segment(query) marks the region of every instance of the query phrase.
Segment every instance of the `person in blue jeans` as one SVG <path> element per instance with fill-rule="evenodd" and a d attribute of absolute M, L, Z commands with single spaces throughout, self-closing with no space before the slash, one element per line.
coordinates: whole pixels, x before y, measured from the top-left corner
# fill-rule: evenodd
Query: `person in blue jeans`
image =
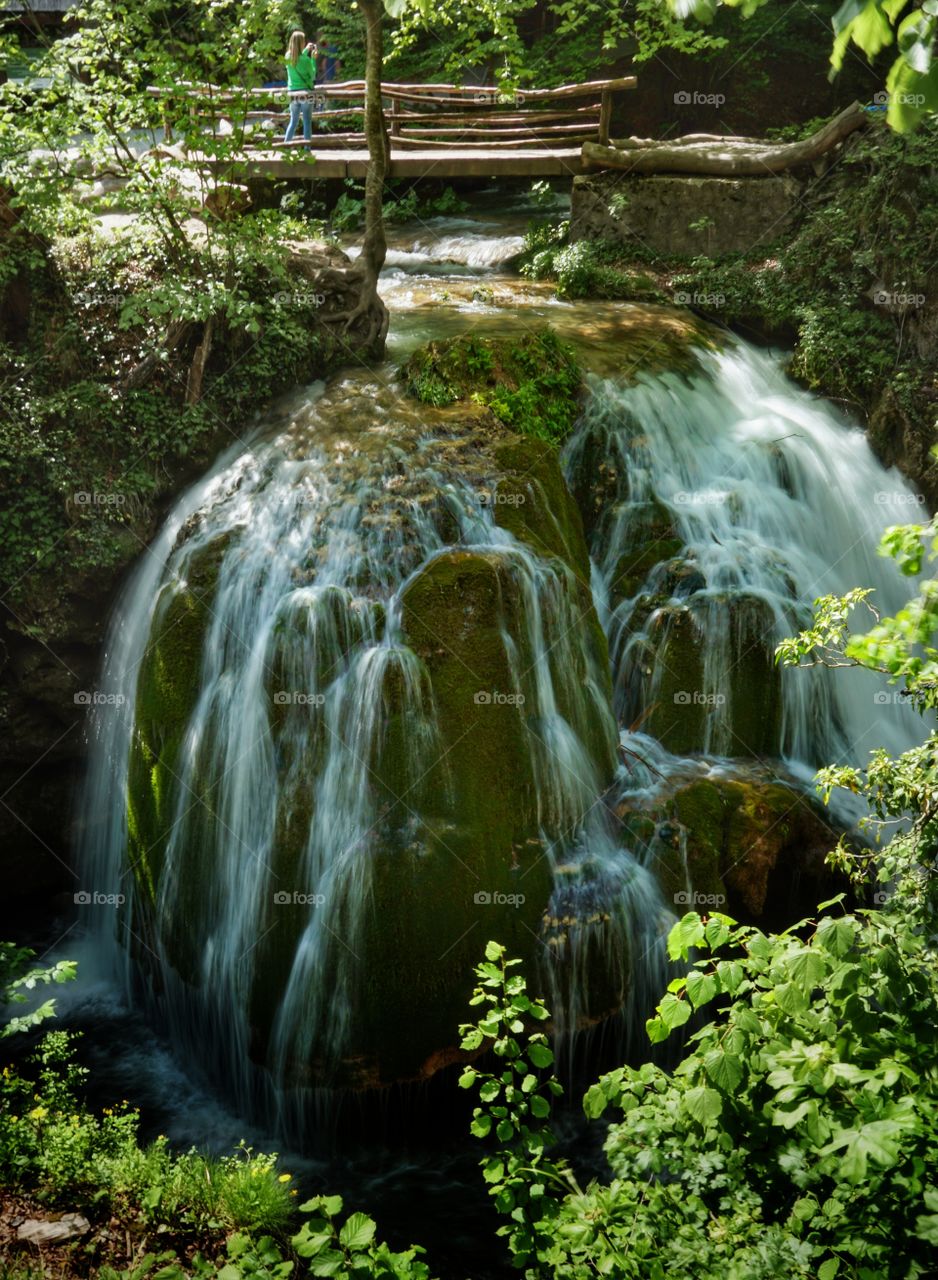
<path fill-rule="evenodd" d="M 284 139 L 288 143 L 294 138 L 302 113 L 304 138 L 307 142 L 311 141 L 312 132 L 311 127 L 312 97 L 316 75 L 316 46 L 311 42 L 306 42 L 304 31 L 296 30 L 291 34 L 286 53 L 287 86 L 290 97 L 290 118 Z"/>

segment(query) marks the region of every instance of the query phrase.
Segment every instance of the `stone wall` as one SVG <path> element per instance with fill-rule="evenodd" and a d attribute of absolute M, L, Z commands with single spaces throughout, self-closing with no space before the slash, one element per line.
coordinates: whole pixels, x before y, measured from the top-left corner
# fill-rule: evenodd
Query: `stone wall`
<path fill-rule="evenodd" d="M 610 172 L 576 177 L 573 183 L 570 237 L 572 241 L 589 239 L 606 240 L 625 246 L 639 244 L 659 253 L 693 256 L 749 251 L 758 244 L 778 239 L 794 224 L 805 183 L 790 176 L 729 178 L 682 175 L 631 175 Z"/>

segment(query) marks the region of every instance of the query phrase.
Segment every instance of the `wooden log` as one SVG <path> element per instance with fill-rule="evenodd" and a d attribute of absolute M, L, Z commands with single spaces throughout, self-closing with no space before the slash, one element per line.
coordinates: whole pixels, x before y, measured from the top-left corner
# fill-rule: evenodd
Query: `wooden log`
<path fill-rule="evenodd" d="M 634 88 L 638 82 L 635 76 L 565 85 L 549 89 L 524 89 L 509 93 L 492 85 L 462 86 L 446 84 L 402 84 L 391 82 L 382 85 L 382 95 L 388 98 L 451 100 L 463 102 L 468 98 L 487 104 L 501 101 L 508 105 L 518 102 L 539 101 L 598 95 L 605 91 L 622 91 Z M 148 86 L 146 92 L 153 96 L 209 98 L 216 101 L 236 101 L 259 97 L 284 99 L 289 91 L 285 88 L 248 88 L 236 90 L 212 84 L 198 84 L 182 81 L 172 86 Z M 332 83 L 316 86 L 328 98 L 360 97 L 364 96 L 364 80 Z"/>
<path fill-rule="evenodd" d="M 403 135 L 395 141 L 399 146 L 425 149 L 438 148 L 447 148 L 454 152 L 473 149 L 485 150 L 537 148 L 550 151 L 559 146 L 568 147 L 584 144 L 591 140 L 596 134 L 584 134 L 571 137 L 566 136 L 561 139 L 545 139 L 530 135 L 526 137 L 508 140 L 470 141 L 463 141 L 458 137 L 447 139 L 414 138 Z"/>
<path fill-rule="evenodd" d="M 415 128 L 404 126 L 401 136 L 420 137 L 429 137 L 445 135 L 455 140 L 465 137 L 523 137 L 553 135 L 568 133 L 577 133 L 592 137 L 596 132 L 596 126 L 590 127 L 589 123 L 583 121 L 571 124 L 555 124 L 539 125 L 532 121 L 528 127 L 450 127 L 442 125 L 438 128 L 423 127 Z"/>
<path fill-rule="evenodd" d="M 585 117 L 599 116 L 600 104 L 596 103 L 589 106 L 559 111 L 552 111 L 540 109 L 518 110 L 507 110 L 501 113 L 485 114 L 481 112 L 422 112 L 400 111 L 398 115 L 405 125 L 425 122 L 455 124 L 522 124 L 529 121 L 581 120 Z"/>
<path fill-rule="evenodd" d="M 587 141 L 583 147 L 582 158 L 585 169 L 613 169 L 636 173 L 657 173 L 672 172 L 721 176 L 755 176 L 780 172 L 812 162 L 840 143 L 853 132 L 867 123 L 868 117 L 863 107 L 855 102 L 810 137 L 793 143 L 777 144 L 768 141 L 744 142 L 728 137 L 717 143 L 712 141 L 687 144 L 665 143 L 646 148 L 622 149 Z"/>
<path fill-rule="evenodd" d="M 766 145 L 766 139 L 733 135 L 691 134 L 671 139 L 654 139 L 635 136 L 619 139 L 610 139 L 609 145 L 614 148 L 627 149 L 658 147 L 663 145 L 680 146 L 705 142 L 723 143 L 730 140 L 737 143 L 751 143 L 761 147 Z"/>

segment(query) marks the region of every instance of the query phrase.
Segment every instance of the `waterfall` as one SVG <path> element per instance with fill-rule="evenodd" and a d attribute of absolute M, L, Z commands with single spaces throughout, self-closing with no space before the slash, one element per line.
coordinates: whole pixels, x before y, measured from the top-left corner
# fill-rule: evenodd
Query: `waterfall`
<path fill-rule="evenodd" d="M 897 472 L 882 469 L 861 430 L 847 426 L 836 410 L 792 386 L 775 357 L 733 340 L 720 350 L 698 349 L 693 371 L 640 376 L 633 382 L 595 379 L 586 410 L 564 456 L 568 478 L 585 508 L 596 513 L 590 540 L 603 619 L 610 642 L 619 723 L 636 726 L 656 703 L 651 732 L 686 749 L 733 757 L 779 758 L 806 780 L 822 763 L 863 763 L 874 746 L 898 753 L 922 739 L 921 721 L 914 709 L 872 672 L 776 669 L 771 657 L 778 642 L 809 624 L 813 599 L 863 586 L 874 587 L 873 604 L 882 615 L 902 607 L 910 585 L 876 549 L 887 526 L 921 518 L 922 500 Z M 689 743 L 680 726 L 691 719 L 700 738 Z"/>
<path fill-rule="evenodd" d="M 511 677 L 509 690 L 478 691 L 475 702 L 506 702 L 519 723 L 531 777 L 536 830 L 545 853 L 524 870 L 525 877 L 577 836 L 595 807 L 605 780 L 587 743 L 598 727 L 610 760 L 615 739 L 604 670 L 583 656 L 582 605 L 573 571 L 554 556 L 539 553 L 497 521 L 484 443 L 428 419 L 390 387 L 352 376 L 221 462 L 209 479 L 181 500 L 130 586 L 108 643 L 104 686 L 121 694 L 114 715 L 97 717 L 86 806 L 84 855 L 89 883 L 124 894 L 129 903 L 99 939 L 129 982 L 128 954 L 148 973 L 149 993 L 176 1042 L 232 1083 L 241 1105 L 256 1103 L 262 1062 L 278 1106 L 294 1083 L 329 1083 L 356 1056 L 361 1032 L 364 940 L 375 925 L 374 863 L 380 852 L 430 849 L 425 830 L 454 807 L 429 671 L 408 640 L 403 607 L 409 585 L 453 553 L 496 569 L 503 593 L 517 602 L 494 620 Z M 538 875 L 519 880 L 521 902 Z"/>
<path fill-rule="evenodd" d="M 96 923 L 96 945 L 127 989 L 142 992 L 186 1054 L 226 1080 L 243 1110 L 264 1106 L 293 1124 L 295 1096 L 323 1085 L 379 1083 L 371 1052 L 381 1035 L 417 1039 L 420 1008 L 387 1003 L 384 983 L 432 994 L 451 1028 L 487 935 L 527 949 L 568 1048 L 577 1030 L 613 1018 L 624 1053 L 669 980 L 664 938 L 676 915 L 648 851 L 616 816 L 622 798 L 651 807 L 659 778 L 733 773 L 746 757 L 806 779 L 824 761 L 860 761 L 874 745 L 898 752 L 922 736 L 914 711 L 885 703 L 882 681 L 856 673 L 776 671 L 773 647 L 807 621 L 814 596 L 871 584 L 881 612 L 901 605 L 904 585 L 875 551 L 882 530 L 919 512 L 910 487 L 876 463 L 862 434 L 785 379 L 774 358 L 734 342 L 695 354 L 692 372 L 591 379 L 586 407 L 562 461 L 586 522 L 593 576 L 560 552 L 562 513 L 545 503 L 537 538 L 504 516 L 490 432 L 459 413 L 414 405 L 379 375 L 351 373 L 272 418 L 179 501 L 129 584 L 110 631 L 101 689 L 114 696 L 93 709 L 90 777 L 84 795 L 82 864 L 85 884 L 128 901 Z M 485 621 L 470 590 L 469 570 L 490 594 L 493 636 L 478 672 L 456 646 Z M 413 601 L 418 586 L 429 600 L 449 600 L 445 634 L 426 620 L 420 645 Z M 597 614 L 607 636 L 621 756 L 613 767 L 615 730 L 604 651 L 590 631 Z M 439 671 L 456 647 L 470 694 L 456 696 Z M 502 769 L 517 769 L 516 812 L 498 809 Z M 491 774 L 467 784 L 467 740 Z M 496 841 L 494 820 L 512 828 Z"/>

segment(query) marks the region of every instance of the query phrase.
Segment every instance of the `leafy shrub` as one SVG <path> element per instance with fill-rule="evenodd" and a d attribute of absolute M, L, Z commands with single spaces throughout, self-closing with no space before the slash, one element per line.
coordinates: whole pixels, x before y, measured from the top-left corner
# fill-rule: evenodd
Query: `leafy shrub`
<path fill-rule="evenodd" d="M 518 432 L 556 444 L 566 438 L 578 415 L 582 377 L 572 350 L 546 325 L 542 330 L 526 334 L 518 339 L 485 338 L 471 335 L 429 343 L 412 356 L 399 372 L 409 392 L 425 403 L 443 407 L 463 398 L 487 406 L 502 423 Z"/>

